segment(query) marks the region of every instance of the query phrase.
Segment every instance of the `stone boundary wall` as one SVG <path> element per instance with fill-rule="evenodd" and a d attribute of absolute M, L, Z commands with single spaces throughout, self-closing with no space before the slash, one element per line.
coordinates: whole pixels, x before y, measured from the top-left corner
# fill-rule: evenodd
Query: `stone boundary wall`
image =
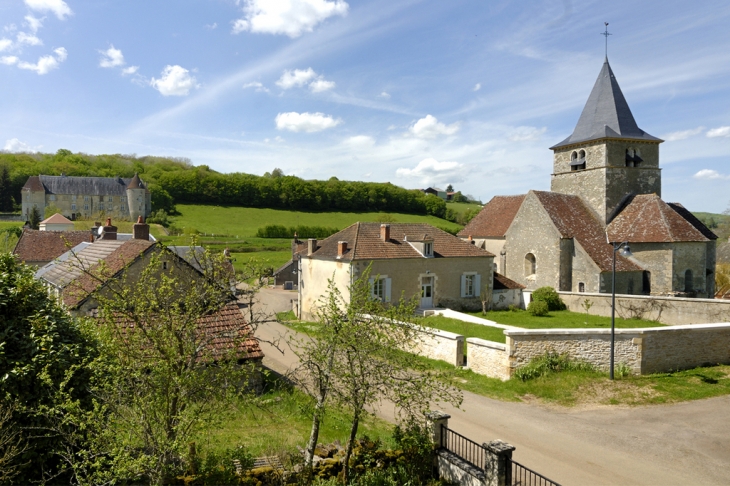
<path fill-rule="evenodd" d="M 500 324 L 493 321 L 468 314 L 452 310 L 453 309 L 435 309 L 434 314 L 463 321 L 476 324 L 483 325 L 505 329 L 520 329 L 518 327 Z"/>
<path fill-rule="evenodd" d="M 404 346 L 403 350 L 429 358 L 444 361 L 455 366 L 464 366 L 464 354 L 465 338 L 461 335 L 449 332 L 431 328 L 416 326 L 419 333 L 419 342 Z"/>
<path fill-rule="evenodd" d="M 467 338 L 468 348 L 468 356 L 467 367 L 476 373 L 503 380 L 510 379 L 510 372 L 507 348 L 506 344 L 499 343 L 476 338 Z"/>
<path fill-rule="evenodd" d="M 730 299 L 707 299 L 616 294 L 616 316 L 623 318 L 639 317 L 649 320 L 656 320 L 664 324 L 673 325 L 699 324 L 730 321 Z M 560 291 L 560 296 L 570 311 L 577 312 L 585 312 L 581 305 L 587 298 L 593 304 L 590 310 L 591 314 L 610 317 L 611 313 L 611 294 L 601 293 L 577 293 Z M 524 298 L 529 303 L 529 295 Z"/>

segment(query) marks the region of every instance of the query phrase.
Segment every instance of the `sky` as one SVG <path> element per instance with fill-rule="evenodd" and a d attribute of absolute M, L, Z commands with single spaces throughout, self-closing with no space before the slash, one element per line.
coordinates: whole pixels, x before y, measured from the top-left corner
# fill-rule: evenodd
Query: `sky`
<path fill-rule="evenodd" d="M 452 187 L 486 202 L 493 196 L 549 189 L 553 155 L 549 148 L 570 135 L 604 62 L 605 51 L 604 22 L 609 22 L 608 59 L 640 128 L 665 141 L 660 147 L 664 201 L 679 202 L 693 211 L 723 212 L 730 204 L 730 1 L 694 1 L 459 0 L 0 0 L 0 149 L 15 151 L 110 153 L 180 157 L 221 172 L 265 173 L 275 169 L 304 178 L 390 182 L 407 188 Z"/>

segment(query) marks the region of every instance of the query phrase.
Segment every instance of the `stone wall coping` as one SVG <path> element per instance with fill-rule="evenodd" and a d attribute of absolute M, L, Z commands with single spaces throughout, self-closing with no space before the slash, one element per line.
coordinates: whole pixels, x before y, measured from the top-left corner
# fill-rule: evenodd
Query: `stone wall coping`
<path fill-rule="evenodd" d="M 467 343 L 479 346 L 500 350 L 505 351 L 507 350 L 507 344 L 501 343 L 485 340 L 478 338 L 469 337 L 466 340 Z"/>
<path fill-rule="evenodd" d="M 718 303 L 730 305 L 730 299 L 718 299 L 698 298 L 676 297 L 670 296 L 648 295 L 620 294 L 616 294 L 616 298 L 626 298 L 643 299 L 647 300 L 651 299 L 669 301 L 681 301 L 693 303 Z M 611 293 L 597 293 L 558 291 L 558 294 L 564 295 L 609 298 L 611 297 Z"/>
<path fill-rule="evenodd" d="M 645 334 L 674 332 L 686 330 L 698 331 L 725 330 L 730 331 L 730 323 L 714 323 L 712 324 L 700 324 L 680 325 L 645 328 L 615 328 L 615 334 L 625 336 L 637 336 Z M 522 329 L 518 330 L 510 329 L 503 332 L 508 336 L 531 336 L 550 335 L 578 335 L 582 336 L 595 335 L 610 335 L 611 331 L 610 328 L 562 328 L 558 329 Z"/>
<path fill-rule="evenodd" d="M 519 329 L 518 327 L 500 324 L 490 320 L 481 318 L 468 314 L 449 309 L 437 309 L 434 314 L 450 318 L 472 323 L 505 329 Z"/>

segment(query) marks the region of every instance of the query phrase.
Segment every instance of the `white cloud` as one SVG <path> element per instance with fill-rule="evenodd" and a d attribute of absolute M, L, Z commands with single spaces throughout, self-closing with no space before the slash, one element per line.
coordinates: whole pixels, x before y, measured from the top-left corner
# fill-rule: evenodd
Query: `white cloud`
<path fill-rule="evenodd" d="M 371 147 L 376 143 L 373 137 L 365 135 L 358 135 L 347 138 L 343 142 L 344 144 L 350 146 L 354 148 L 362 148 Z"/>
<path fill-rule="evenodd" d="M 33 33 L 35 33 L 42 27 L 42 23 L 43 19 L 39 19 L 31 15 L 28 15 L 24 17 L 24 18 L 28 26 Z"/>
<path fill-rule="evenodd" d="M 136 74 L 139 68 L 139 66 L 129 66 L 131 67 L 123 68 L 122 71 L 122 75 L 126 76 L 129 75 Z"/>
<path fill-rule="evenodd" d="M 22 152 L 35 153 L 41 146 L 34 148 L 16 138 L 13 138 L 6 141 L 5 145 L 3 150 L 9 152 Z"/>
<path fill-rule="evenodd" d="M 722 126 L 708 131 L 706 136 L 710 138 L 723 137 L 730 137 L 730 126 Z"/>
<path fill-rule="evenodd" d="M 481 88 L 482 87 L 480 83 L 476 83 L 476 84 L 473 89 L 473 91 L 479 91 Z"/>
<path fill-rule="evenodd" d="M 311 67 L 305 70 L 296 69 L 294 70 L 286 70 L 275 84 L 283 89 L 290 89 L 294 87 L 301 87 L 317 77 L 316 72 Z"/>
<path fill-rule="evenodd" d="M 206 29 L 213 30 L 217 28 L 217 23 L 214 22 L 213 24 L 207 24 L 204 26 Z"/>
<path fill-rule="evenodd" d="M 261 82 L 250 82 L 241 86 L 245 89 L 252 88 L 254 88 L 256 92 L 269 92 L 269 89 L 264 86 Z"/>
<path fill-rule="evenodd" d="M 0 52 L 10 49 L 12 47 L 13 43 L 10 39 L 5 38 L 1 38 L 3 39 L 0 39 Z"/>
<path fill-rule="evenodd" d="M 516 127 L 508 137 L 510 141 L 516 142 L 523 141 L 532 141 L 537 140 L 547 131 L 547 127 L 539 128 L 527 126 L 519 126 L 521 127 Z"/>
<path fill-rule="evenodd" d="M 323 92 L 332 89 L 336 86 L 336 83 L 331 81 L 327 81 L 322 78 L 316 80 L 309 84 L 309 87 L 312 92 Z"/>
<path fill-rule="evenodd" d="M 413 169 L 407 168 L 399 168 L 395 171 L 397 176 L 411 178 L 418 178 L 424 185 L 433 184 L 437 184 L 463 182 L 466 178 L 468 170 L 465 165 L 454 161 L 444 162 L 440 162 L 433 158 L 427 158 L 420 161 Z"/>
<path fill-rule="evenodd" d="M 40 57 L 37 63 L 20 62 L 16 63 L 19 68 L 33 71 L 40 75 L 46 74 L 52 70 L 58 68 L 61 62 L 65 61 L 67 57 L 67 52 L 65 48 L 61 47 L 53 50 L 56 56 L 47 55 Z"/>
<path fill-rule="evenodd" d="M 19 61 L 18 57 L 14 56 L 2 56 L 4 57 L 0 57 L 0 64 L 10 65 L 14 65 L 15 64 Z"/>
<path fill-rule="evenodd" d="M 668 142 L 675 141 L 683 140 L 697 135 L 701 133 L 705 127 L 701 126 L 694 129 L 690 129 L 681 131 L 672 132 L 660 137 Z"/>
<path fill-rule="evenodd" d="M 123 53 L 120 49 L 116 49 L 112 44 L 106 51 L 98 51 L 102 54 L 102 58 L 100 60 L 99 66 L 105 68 L 111 68 L 121 66 L 125 64 Z"/>
<path fill-rule="evenodd" d="M 391 95 L 388 93 L 384 91 L 379 94 L 378 96 L 385 99 L 390 99 Z"/>
<path fill-rule="evenodd" d="M 233 22 L 232 32 L 236 34 L 246 31 L 254 33 L 285 34 L 292 38 L 298 37 L 304 32 L 311 32 L 316 25 L 328 18 L 335 15 L 347 15 L 349 5 L 343 0 L 243 0 L 244 5 L 243 9 L 244 17 Z"/>
<path fill-rule="evenodd" d="M 24 0 L 26 5 L 32 10 L 42 12 L 53 12 L 60 20 L 64 20 L 66 16 L 74 14 L 73 13 L 66 3 L 62 0 Z"/>
<path fill-rule="evenodd" d="M 328 115 L 321 113 L 307 113 L 288 112 L 278 114 L 275 120 L 277 129 L 282 130 L 288 130 L 294 132 L 303 132 L 310 133 L 317 132 L 337 126 L 342 122 L 340 119 L 335 119 Z"/>
<path fill-rule="evenodd" d="M 714 170 L 710 169 L 702 169 L 693 175 L 694 178 L 699 179 L 711 180 L 724 179 L 730 179 L 730 175 L 724 175 Z"/>
<path fill-rule="evenodd" d="M 195 78 L 190 75 L 188 70 L 178 65 L 167 65 L 162 72 L 162 76 L 160 79 L 152 78 L 149 83 L 164 96 L 184 96 L 188 95 L 190 90 L 199 86 Z"/>
<path fill-rule="evenodd" d="M 25 44 L 34 46 L 43 45 L 43 42 L 39 38 L 34 35 L 31 35 L 20 31 L 17 35 L 17 44 Z"/>
<path fill-rule="evenodd" d="M 409 129 L 410 133 L 418 138 L 427 139 L 433 139 L 440 135 L 451 135 L 457 132 L 459 128 L 458 122 L 447 126 L 439 121 L 430 114 L 425 117 L 420 119 Z"/>

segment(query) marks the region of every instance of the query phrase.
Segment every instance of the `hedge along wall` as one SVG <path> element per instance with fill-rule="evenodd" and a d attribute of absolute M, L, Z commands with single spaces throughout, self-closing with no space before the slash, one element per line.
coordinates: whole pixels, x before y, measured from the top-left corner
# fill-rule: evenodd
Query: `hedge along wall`
<path fill-rule="evenodd" d="M 670 325 L 679 325 L 724 322 L 730 321 L 730 300 L 722 299 L 709 299 L 630 295 L 616 295 L 616 315 L 623 318 L 637 317 L 649 320 L 655 320 Z M 581 305 L 587 298 L 593 304 L 589 311 L 592 315 L 611 316 L 611 294 L 601 293 L 587 293 L 559 292 L 560 296 L 570 311 L 577 312 L 585 312 Z M 525 296 L 525 301 L 529 303 L 529 297 Z"/>

